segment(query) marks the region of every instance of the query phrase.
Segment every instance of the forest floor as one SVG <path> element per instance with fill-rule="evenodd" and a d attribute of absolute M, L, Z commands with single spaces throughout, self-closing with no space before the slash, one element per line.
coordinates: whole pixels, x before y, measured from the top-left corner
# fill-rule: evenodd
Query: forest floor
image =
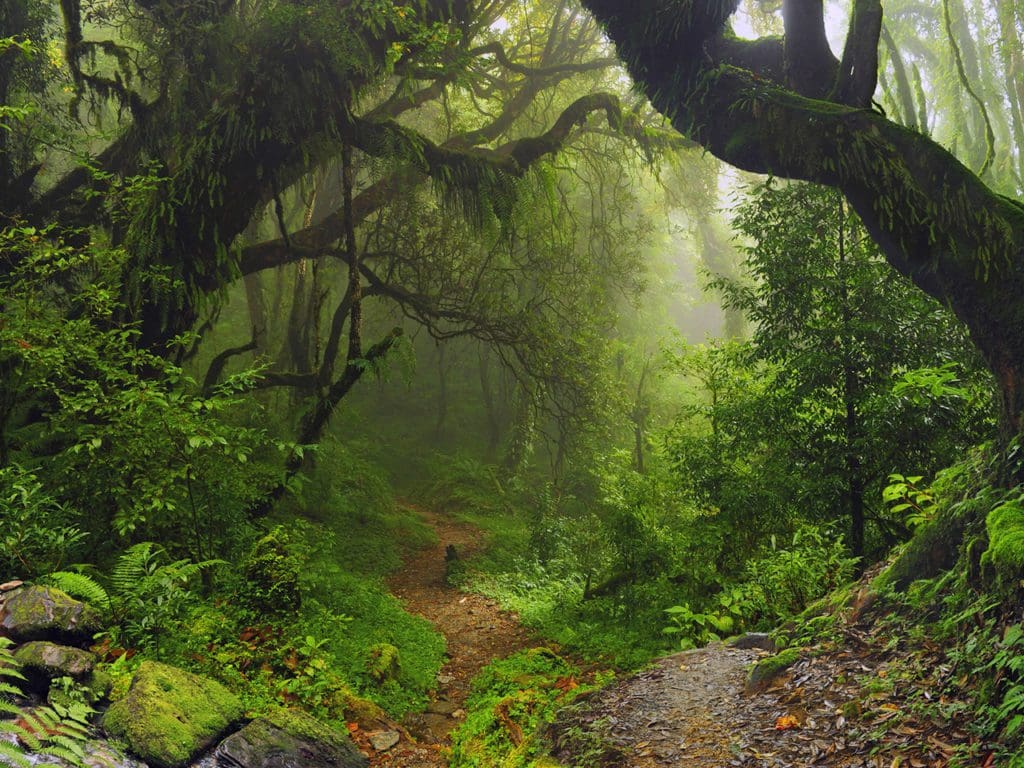
<path fill-rule="evenodd" d="M 372 767 L 405 768 L 442 768 L 448 764 L 444 756 L 449 734 L 461 723 L 472 679 L 489 663 L 537 644 L 515 615 L 501 609 L 496 601 L 477 594 L 462 591 L 447 584 L 446 548 L 452 546 L 461 560 L 469 559 L 485 545 L 485 534 L 477 528 L 435 511 L 407 505 L 414 509 L 437 534 L 437 544 L 411 552 L 401 568 L 388 581 L 393 594 L 404 602 L 408 610 L 429 620 L 447 639 L 447 660 L 437 677 L 438 684 L 424 713 L 408 716 L 398 729 L 400 739 L 397 745 L 382 751 L 375 750 L 364 735 L 354 734 L 370 757 Z"/>
<path fill-rule="evenodd" d="M 966 703 L 938 690 L 949 680 L 941 649 L 924 641 L 911 642 L 891 624 L 840 616 L 831 638 L 801 650 L 800 660 L 756 690 L 746 690 L 749 666 L 769 654 L 761 650 L 733 648 L 720 643 L 660 658 L 650 668 L 585 697 L 562 712 L 553 730 L 557 756 L 563 765 L 644 768 L 944 768 L 952 755 L 970 744 Z M 451 545 L 466 560 L 485 545 L 484 534 L 477 528 L 433 511 L 415 508 L 438 536 L 437 544 L 412 553 L 388 582 L 393 593 L 404 601 L 409 610 L 430 620 L 448 640 L 447 659 L 426 712 L 409 717 L 388 734 L 399 742 L 382 750 L 371 746 L 372 733 L 353 733 L 374 768 L 445 768 L 449 734 L 461 723 L 472 679 L 488 664 L 539 642 L 493 599 L 455 589 L 447 584 L 446 548 Z M 975 744 L 971 765 L 993 767 L 991 753 Z"/>

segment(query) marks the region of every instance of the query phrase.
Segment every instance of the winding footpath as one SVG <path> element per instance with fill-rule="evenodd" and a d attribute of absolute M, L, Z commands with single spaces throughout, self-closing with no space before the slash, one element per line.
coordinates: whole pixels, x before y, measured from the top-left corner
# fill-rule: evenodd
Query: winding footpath
<path fill-rule="evenodd" d="M 443 768 L 448 765 L 444 752 L 450 734 L 461 722 L 472 679 L 489 663 L 536 644 L 514 614 L 502 610 L 496 601 L 450 587 L 446 582 L 446 547 L 453 546 L 461 559 L 468 558 L 485 546 L 484 535 L 478 528 L 433 511 L 407 505 L 416 511 L 436 533 L 438 541 L 435 545 L 414 551 L 388 582 L 392 593 L 403 601 L 409 611 L 430 621 L 447 639 L 447 660 L 437 678 L 437 686 L 425 713 L 411 716 L 402 724 L 406 731 L 395 748 L 371 754 L 371 766 L 387 766 L 391 768 Z"/>
<path fill-rule="evenodd" d="M 745 684 L 749 667 L 768 653 L 718 644 L 657 659 L 649 669 L 621 679 L 563 711 L 551 732 L 556 756 L 565 767 L 581 764 L 580 754 L 587 753 L 587 764 L 614 768 L 946 768 L 957 744 L 966 746 L 973 741 L 963 715 L 931 719 L 921 705 L 934 699 L 935 679 L 908 680 L 898 673 L 899 664 L 913 658 L 921 668 L 943 670 L 941 648 L 901 643 L 881 628 L 845 615 L 840 617 L 838 637 L 829 643 L 803 649 L 798 662 L 754 690 Z M 401 734 L 396 744 L 381 750 L 369 749 L 371 768 L 446 768 L 449 735 L 462 721 L 472 679 L 490 662 L 538 644 L 520 624 L 516 615 L 502 610 L 495 600 L 452 588 L 446 584 L 446 548 L 453 545 L 461 558 L 469 558 L 486 544 L 481 530 L 436 512 L 410 506 L 437 532 L 437 544 L 411 553 L 388 585 L 410 610 L 432 622 L 447 639 L 447 658 L 426 711 L 394 727 Z M 973 744 L 979 767 L 994 768 L 991 751 Z"/>

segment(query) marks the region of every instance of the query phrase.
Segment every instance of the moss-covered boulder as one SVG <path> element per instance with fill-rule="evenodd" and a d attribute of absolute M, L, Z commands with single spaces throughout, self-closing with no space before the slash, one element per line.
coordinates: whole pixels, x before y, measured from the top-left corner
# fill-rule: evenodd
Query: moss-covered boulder
<path fill-rule="evenodd" d="M 355 746 L 347 734 L 328 727 L 305 713 L 283 709 L 273 711 L 266 716 L 253 721 L 222 742 L 215 751 L 217 764 L 243 768 L 342 768 L 365 768 L 369 761 Z"/>
<path fill-rule="evenodd" d="M 746 689 L 748 693 L 764 689 L 780 674 L 800 660 L 802 655 L 800 649 L 791 648 L 761 660 L 752 666 L 747 678 Z"/>
<path fill-rule="evenodd" d="M 48 678 L 65 676 L 81 679 L 91 672 L 96 662 L 96 656 L 88 651 L 73 647 L 61 645 L 47 641 L 31 641 L 18 647 L 14 654 L 15 659 L 22 667 L 45 674 Z"/>
<path fill-rule="evenodd" d="M 111 705 L 101 722 L 108 734 L 124 741 L 131 752 L 156 768 L 180 768 L 201 752 L 216 743 L 244 714 L 240 700 L 217 682 L 161 663 L 147 661 L 140 666 L 133 679 L 127 696 Z"/>
<path fill-rule="evenodd" d="M 1024 506 L 1015 500 L 997 506 L 986 516 L 986 526 L 988 537 L 988 546 L 982 557 L 982 565 L 991 565 L 994 569 L 998 581 L 1005 583 L 1015 583 L 1024 573 Z"/>
<path fill-rule="evenodd" d="M 37 585 L 19 588 L 3 594 L 0 604 L 0 635 L 19 641 L 41 640 L 45 639 L 76 643 L 90 640 L 94 634 L 103 629 L 100 613 L 87 604 L 74 599 L 66 593 L 56 588 Z"/>

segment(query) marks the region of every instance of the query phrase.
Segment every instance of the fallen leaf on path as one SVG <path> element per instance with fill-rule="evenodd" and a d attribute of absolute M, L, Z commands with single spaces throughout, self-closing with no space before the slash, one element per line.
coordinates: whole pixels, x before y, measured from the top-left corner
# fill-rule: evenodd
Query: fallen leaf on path
<path fill-rule="evenodd" d="M 800 723 L 798 719 L 791 715 L 786 715 L 777 718 L 774 726 L 776 730 L 788 730 L 800 728 Z"/>
<path fill-rule="evenodd" d="M 560 677 L 555 683 L 555 688 L 564 691 L 569 691 L 574 690 L 579 687 L 579 684 L 572 675 L 567 677 Z"/>

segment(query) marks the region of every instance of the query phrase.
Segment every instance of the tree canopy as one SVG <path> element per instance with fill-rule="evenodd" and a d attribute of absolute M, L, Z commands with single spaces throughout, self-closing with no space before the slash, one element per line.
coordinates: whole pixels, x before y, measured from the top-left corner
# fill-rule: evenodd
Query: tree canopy
<path fill-rule="evenodd" d="M 1001 386 L 1006 439 L 1018 432 L 1024 399 L 1024 315 L 1020 299 L 1024 276 L 1024 204 L 991 189 L 973 171 L 925 133 L 901 125 L 874 106 L 883 18 L 881 3 L 869 0 L 851 2 L 845 46 L 840 57 L 833 54 L 827 39 L 823 3 L 819 0 L 795 0 L 782 3 L 783 34 L 750 41 L 736 37 L 729 23 L 738 1 L 624 4 L 608 0 L 585 0 L 584 4 L 605 27 L 636 82 L 675 126 L 721 159 L 746 170 L 825 184 L 840 188 L 892 265 L 927 293 L 950 306 L 967 327 Z M 1015 90 L 1017 79 L 1006 81 Z"/>

